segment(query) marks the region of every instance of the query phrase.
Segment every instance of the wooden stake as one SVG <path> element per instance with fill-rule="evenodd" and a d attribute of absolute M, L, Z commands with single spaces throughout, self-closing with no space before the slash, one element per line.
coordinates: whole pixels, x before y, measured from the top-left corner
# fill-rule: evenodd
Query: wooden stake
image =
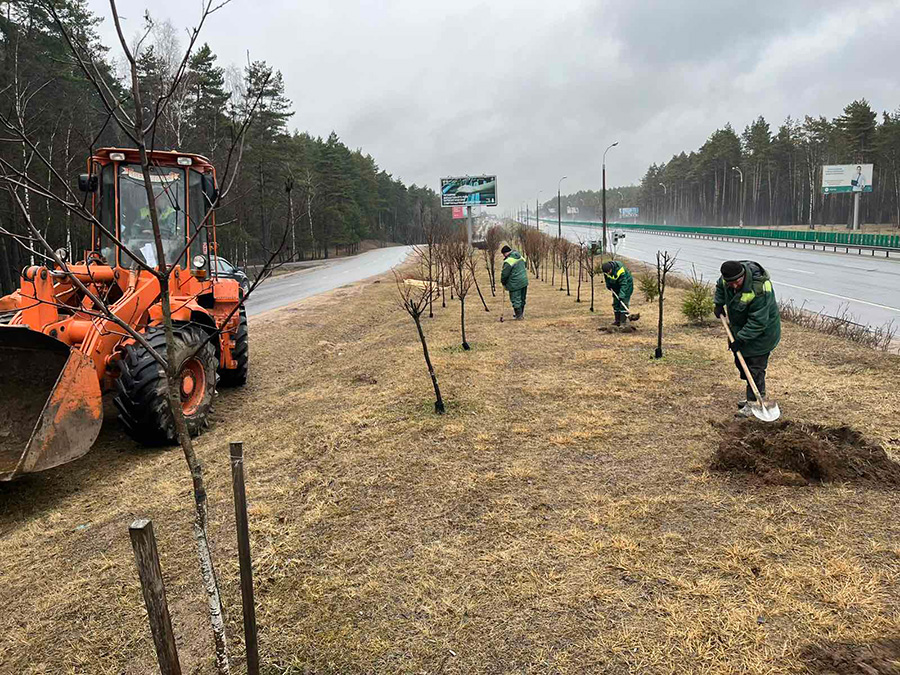
<path fill-rule="evenodd" d="M 243 464 L 243 443 L 233 441 L 230 445 L 230 453 L 233 483 L 235 513 L 240 569 L 242 604 L 247 666 L 247 675 L 259 675 L 259 664 L 258 641 L 253 589 L 251 556 Z"/>
<path fill-rule="evenodd" d="M 161 675 L 182 675 L 168 608 L 155 537 L 151 520 L 139 519 L 130 524 L 129 532 L 136 561 L 151 630 L 154 640 Z"/>

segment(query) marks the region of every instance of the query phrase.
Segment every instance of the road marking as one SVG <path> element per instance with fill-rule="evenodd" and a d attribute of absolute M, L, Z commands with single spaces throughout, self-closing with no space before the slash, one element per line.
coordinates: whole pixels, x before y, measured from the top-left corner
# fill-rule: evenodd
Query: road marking
<path fill-rule="evenodd" d="M 815 275 L 815 273 L 813 272 L 798 269 L 794 268 L 785 268 L 789 270 L 800 273 L 811 275 Z"/>
<path fill-rule="evenodd" d="M 885 305 L 831 293 L 815 289 L 794 285 L 781 281 L 776 283 L 776 287 L 778 285 L 785 286 L 823 295 L 870 306 L 897 312 L 900 313 L 900 308 Z"/>

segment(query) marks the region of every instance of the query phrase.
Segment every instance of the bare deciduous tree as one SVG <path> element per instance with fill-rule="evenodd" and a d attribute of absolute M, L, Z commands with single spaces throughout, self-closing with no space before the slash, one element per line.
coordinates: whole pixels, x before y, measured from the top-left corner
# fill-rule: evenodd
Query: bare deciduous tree
<path fill-rule="evenodd" d="M 663 354 L 662 340 L 663 336 L 664 299 L 668 273 L 673 269 L 678 255 L 673 255 L 666 251 L 657 251 L 657 264 L 658 314 L 658 331 L 657 346 L 655 352 L 655 358 L 662 358 Z"/>
<path fill-rule="evenodd" d="M 446 411 L 428 348 L 421 322 L 421 318 L 427 307 L 431 305 L 437 292 L 436 285 L 426 277 L 430 274 L 427 270 L 430 263 L 430 255 L 420 251 L 418 255 L 420 262 L 420 272 L 418 277 L 405 278 L 395 270 L 394 274 L 401 308 L 414 320 L 422 347 L 424 357 L 434 390 L 435 398 L 435 414 L 442 414 Z"/>

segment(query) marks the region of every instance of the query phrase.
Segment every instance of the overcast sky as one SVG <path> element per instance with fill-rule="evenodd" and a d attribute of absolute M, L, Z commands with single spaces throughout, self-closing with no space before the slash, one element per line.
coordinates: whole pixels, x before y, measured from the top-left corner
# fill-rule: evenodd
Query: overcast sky
<path fill-rule="evenodd" d="M 559 177 L 567 175 L 562 192 L 599 188 L 602 150 L 615 140 L 620 142 L 607 156 L 607 185 L 637 183 L 650 163 L 667 161 L 675 151 L 697 149 L 713 131 L 729 122 L 739 132 L 760 113 L 776 128 L 789 115 L 837 116 L 852 99 L 866 97 L 877 112 L 900 109 L 900 0 L 833 2 L 826 0 L 658 0 L 544 0 L 394 0 L 301 2 L 296 0 L 235 0 L 210 19 L 203 36 L 224 66 L 263 59 L 282 71 L 295 114 L 290 126 L 324 137 L 333 129 L 347 145 L 372 154 L 381 167 L 406 182 L 438 188 L 440 176 L 496 172 L 501 213 L 555 193 Z M 195 24 L 200 0 L 119 0 L 127 34 L 137 33 L 144 8 L 151 4 L 153 17 L 183 27 Z M 100 30 L 106 44 L 114 47 L 114 33 L 108 17 Z M 110 16 L 106 0 L 88 0 L 97 15 Z"/>

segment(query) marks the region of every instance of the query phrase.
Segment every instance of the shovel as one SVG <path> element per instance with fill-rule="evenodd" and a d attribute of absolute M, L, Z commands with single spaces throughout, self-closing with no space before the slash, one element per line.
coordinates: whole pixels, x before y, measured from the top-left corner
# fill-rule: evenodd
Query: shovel
<path fill-rule="evenodd" d="M 625 309 L 626 315 L 627 313 L 630 321 L 636 321 L 640 319 L 640 313 L 631 313 L 627 305 L 620 298 L 615 291 L 611 291 L 616 298 L 619 302 Z"/>
<path fill-rule="evenodd" d="M 748 401 L 747 403 L 753 415 L 758 419 L 765 422 L 773 422 L 779 419 L 781 415 L 777 402 L 766 402 L 760 393 L 743 356 L 738 349 L 735 353 L 739 363 L 757 401 Z M 722 323 L 725 328 L 730 343 L 734 343 L 734 338 L 731 331 L 726 317 L 724 315 L 720 317 Z"/>

